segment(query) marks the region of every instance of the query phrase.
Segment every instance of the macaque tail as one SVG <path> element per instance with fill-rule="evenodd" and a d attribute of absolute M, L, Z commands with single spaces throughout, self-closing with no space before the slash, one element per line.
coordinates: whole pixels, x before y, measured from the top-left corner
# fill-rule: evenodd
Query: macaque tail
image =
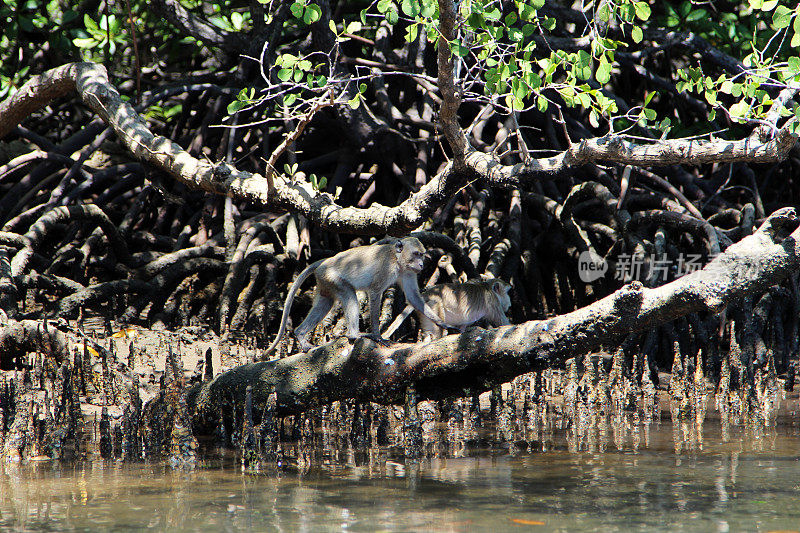
<path fill-rule="evenodd" d="M 403 310 L 395 319 L 385 331 L 382 335 L 385 338 L 390 338 L 414 310 L 413 306 L 407 305 Z"/>
<path fill-rule="evenodd" d="M 276 347 L 286 333 L 286 328 L 292 304 L 297 292 L 304 281 L 317 269 L 324 259 L 313 263 L 304 269 L 293 283 L 290 288 L 287 295 L 282 315 L 280 326 L 276 338 L 265 353 L 271 353 Z"/>

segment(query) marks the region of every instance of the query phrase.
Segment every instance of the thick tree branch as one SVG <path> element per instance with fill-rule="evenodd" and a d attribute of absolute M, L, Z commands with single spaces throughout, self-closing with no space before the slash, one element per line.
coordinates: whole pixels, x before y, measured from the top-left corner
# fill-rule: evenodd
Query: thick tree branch
<path fill-rule="evenodd" d="M 514 165 L 502 165 L 494 155 L 477 151 L 467 145 L 462 164 L 448 165 L 417 192 L 395 208 L 374 204 L 367 208 L 343 207 L 336 204 L 330 194 L 316 192 L 310 183 L 290 180 L 276 173 L 273 189 L 264 176 L 240 170 L 224 162 L 213 163 L 196 159 L 176 143 L 164 137 L 153 135 L 133 107 L 121 100 L 118 91 L 110 85 L 104 66 L 88 63 L 72 63 L 31 78 L 15 95 L 0 103 L 0 138 L 4 137 L 27 115 L 45 106 L 53 99 L 75 90 L 86 104 L 106 121 L 135 156 L 168 173 L 191 188 L 250 201 L 269 209 L 283 209 L 301 213 L 318 226 L 329 230 L 360 234 L 404 234 L 423 223 L 464 182 L 471 179 L 483 179 L 495 186 L 518 186 L 526 179 L 554 174 L 592 162 L 610 162 L 643 166 L 661 166 L 679 163 L 695 164 L 730 161 L 764 163 L 782 161 L 796 142 L 786 125 L 770 140 L 762 142 L 755 135 L 739 141 L 711 140 L 676 140 L 639 144 L 614 136 L 583 140 L 557 156 L 531 160 Z M 443 99 L 443 121 L 458 102 L 453 89 L 449 103 Z M 457 153 L 464 132 L 458 128 L 452 146 Z M 448 86 L 446 71 L 440 69 L 444 84 Z M 458 126 L 453 115 L 450 126 Z"/>
<path fill-rule="evenodd" d="M 450 43 L 456 43 L 455 33 L 456 11 L 454 2 L 450 0 L 439 0 L 440 20 L 440 33 L 438 41 L 438 86 L 443 98 L 440 113 L 440 119 L 444 133 L 453 152 L 457 164 L 461 164 L 467 151 L 471 148 L 465 134 L 458 124 L 458 110 L 461 100 L 455 85 L 453 57 L 450 47 Z"/>

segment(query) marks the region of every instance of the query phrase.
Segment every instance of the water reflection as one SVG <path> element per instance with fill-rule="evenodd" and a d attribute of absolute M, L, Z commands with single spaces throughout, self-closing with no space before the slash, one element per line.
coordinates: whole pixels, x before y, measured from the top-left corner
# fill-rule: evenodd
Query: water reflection
<path fill-rule="evenodd" d="M 0 465 L 0 528 L 22 531 L 118 530 L 127 529 L 253 531 L 463 531 L 539 529 L 551 531 L 617 530 L 708 531 L 797 530 L 800 523 L 800 465 L 796 416 L 797 396 L 777 400 L 775 413 L 752 424 L 737 424 L 706 406 L 718 403 L 703 389 L 680 409 L 680 402 L 668 401 L 660 411 L 616 408 L 625 403 L 583 395 L 578 387 L 572 400 L 507 402 L 498 408 L 496 425 L 476 417 L 471 399 L 456 400 L 451 406 L 420 406 L 424 452 L 418 460 L 404 460 L 396 422 L 385 428 L 390 446 L 365 445 L 378 439 L 351 439 L 352 417 L 344 411 L 319 414 L 318 425 L 328 424 L 328 432 L 319 432 L 282 445 L 283 467 L 265 466 L 259 473 L 242 473 L 240 457 L 230 453 L 206 457 L 203 468 L 185 473 L 162 465 L 87 461 L 70 465 L 51 462 Z M 369 426 L 374 434 L 381 421 L 397 421 L 394 411 L 374 406 Z"/>

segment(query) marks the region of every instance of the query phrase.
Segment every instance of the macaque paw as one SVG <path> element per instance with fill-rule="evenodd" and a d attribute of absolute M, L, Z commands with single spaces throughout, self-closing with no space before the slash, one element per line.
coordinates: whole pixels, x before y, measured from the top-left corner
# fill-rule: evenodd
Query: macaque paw
<path fill-rule="evenodd" d="M 297 341 L 297 348 L 298 348 L 300 352 L 307 352 L 314 348 L 314 345 L 313 345 L 306 340 L 304 339 L 296 339 Z"/>

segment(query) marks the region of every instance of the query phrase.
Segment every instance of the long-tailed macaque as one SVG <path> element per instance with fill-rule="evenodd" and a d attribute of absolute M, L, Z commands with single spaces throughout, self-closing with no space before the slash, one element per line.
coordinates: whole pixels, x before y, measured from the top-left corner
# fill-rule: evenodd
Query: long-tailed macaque
<path fill-rule="evenodd" d="M 433 310 L 438 318 L 447 326 L 457 328 L 463 333 L 466 327 L 485 317 L 494 327 L 511 324 L 505 313 L 509 309 L 511 302 L 508 292 L 512 286 L 500 279 L 490 280 L 474 280 L 465 282 L 434 285 L 423 291 L 422 296 L 425 301 Z M 444 331 L 426 316 L 418 313 L 422 329 L 434 339 L 440 338 Z M 394 333 L 413 310 L 410 306 L 406 307 L 384 333 L 387 338 Z"/>
<path fill-rule="evenodd" d="M 396 283 L 400 285 L 408 302 L 430 320 L 440 326 L 446 327 L 431 308 L 421 298 L 416 275 L 422 270 L 426 249 L 416 237 L 408 237 L 401 240 L 393 239 L 388 242 L 382 241 L 376 244 L 358 247 L 343 251 L 329 258 L 317 261 L 302 271 L 290 288 L 287 296 L 278 333 L 268 352 L 272 351 L 284 336 L 292 303 L 302 283 L 313 273 L 317 282 L 313 305 L 307 317 L 294 331 L 302 350 L 306 351 L 311 347 L 306 338 L 314 328 L 329 312 L 337 300 L 342 304 L 347 324 L 347 337 L 352 340 L 360 336 L 359 322 L 360 314 L 356 291 L 364 291 L 368 294 L 372 334 L 367 336 L 377 342 L 388 343 L 380 335 L 379 321 L 381 297 L 386 289 Z"/>

